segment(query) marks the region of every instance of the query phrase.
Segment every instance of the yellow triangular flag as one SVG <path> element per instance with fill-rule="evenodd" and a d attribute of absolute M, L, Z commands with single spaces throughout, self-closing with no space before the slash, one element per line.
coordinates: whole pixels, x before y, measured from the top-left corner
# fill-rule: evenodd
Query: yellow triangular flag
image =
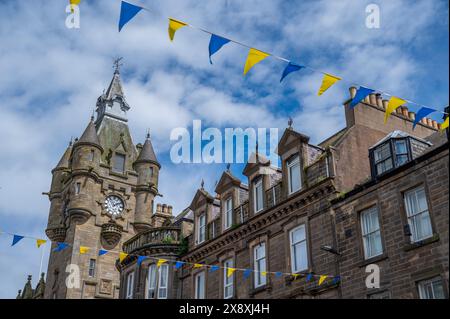
<path fill-rule="evenodd" d="M 38 239 L 36 240 L 37 248 L 40 248 L 40 246 L 46 243 L 46 240 L 40 239 Z"/>
<path fill-rule="evenodd" d="M 167 260 L 165 259 L 158 259 L 157 266 L 158 267 L 159 267 L 163 264 L 167 262 Z"/>
<path fill-rule="evenodd" d="M 321 95 L 333 85 L 337 82 L 341 80 L 341 78 L 330 74 L 324 74 L 324 75 L 321 86 L 318 93 L 319 97 Z"/>
<path fill-rule="evenodd" d="M 231 277 L 229 276 L 233 275 L 233 273 L 237 270 L 234 268 L 227 268 L 227 277 Z"/>
<path fill-rule="evenodd" d="M 266 271 L 262 271 L 261 274 L 262 276 L 266 276 L 267 274 L 267 272 Z"/>
<path fill-rule="evenodd" d="M 326 279 L 328 276 L 326 275 L 321 275 L 319 279 L 318 285 L 320 286 Z"/>
<path fill-rule="evenodd" d="M 121 252 L 119 254 L 119 259 L 121 263 L 128 255 L 127 253 Z"/>
<path fill-rule="evenodd" d="M 447 116 L 445 120 L 441 125 L 441 131 L 442 131 L 449 127 L 449 116 Z"/>
<path fill-rule="evenodd" d="M 84 254 L 88 252 L 89 251 L 89 247 L 84 246 L 80 246 L 79 250 L 80 254 Z"/>
<path fill-rule="evenodd" d="M 255 65 L 263 60 L 269 56 L 271 55 L 253 48 L 252 47 L 249 51 L 247 59 L 245 64 L 244 71 L 244 75 Z"/>
<path fill-rule="evenodd" d="M 388 119 L 392 112 L 394 112 L 397 108 L 406 103 L 406 101 L 400 98 L 393 96 L 392 96 L 389 101 L 388 104 L 385 114 L 384 123 L 386 123 Z"/>
<path fill-rule="evenodd" d="M 74 6 L 76 5 L 77 7 L 81 1 L 82 0 L 70 0 L 70 5 L 72 14 L 74 12 L 73 7 Z"/>
<path fill-rule="evenodd" d="M 169 29 L 168 27 L 169 37 L 171 41 L 173 41 L 175 34 L 176 31 L 181 28 L 187 25 L 186 23 L 170 18 L 169 19 Z"/>
<path fill-rule="evenodd" d="M 199 268 L 203 267 L 203 264 L 199 264 L 198 263 L 194 264 L 194 267 L 192 268 Z"/>

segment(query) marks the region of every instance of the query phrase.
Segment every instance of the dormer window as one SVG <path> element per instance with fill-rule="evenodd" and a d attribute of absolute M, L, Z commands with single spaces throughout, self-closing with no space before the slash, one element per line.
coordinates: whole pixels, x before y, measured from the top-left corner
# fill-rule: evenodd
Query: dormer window
<path fill-rule="evenodd" d="M 288 184 L 289 194 L 291 194 L 297 192 L 301 187 L 301 179 L 300 162 L 299 155 L 296 155 L 287 161 L 287 166 Z"/>
<path fill-rule="evenodd" d="M 263 187 L 262 178 L 260 178 L 256 180 L 254 184 L 254 205 L 255 213 L 257 213 L 263 210 Z"/>
<path fill-rule="evenodd" d="M 376 177 L 397 167 L 401 166 L 422 154 L 431 144 L 424 140 L 412 136 L 402 131 L 394 131 L 380 141 L 374 146 L 369 151 L 372 169 L 372 177 Z"/>
<path fill-rule="evenodd" d="M 117 173 L 124 173 L 125 169 L 125 161 L 126 157 L 124 154 L 116 153 L 114 157 L 113 164 L 113 171 Z"/>

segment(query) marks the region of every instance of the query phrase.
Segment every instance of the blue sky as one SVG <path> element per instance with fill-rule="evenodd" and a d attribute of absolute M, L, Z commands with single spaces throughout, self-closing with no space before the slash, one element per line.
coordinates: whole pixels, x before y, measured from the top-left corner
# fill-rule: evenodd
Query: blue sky
<path fill-rule="evenodd" d="M 212 190 L 226 164 L 172 164 L 169 159 L 170 131 L 176 127 L 189 127 L 194 119 L 201 119 L 205 127 L 269 127 L 286 128 L 289 115 L 293 118 L 295 129 L 310 136 L 315 144 L 345 126 L 342 102 L 348 98 L 348 85 L 340 82 L 319 98 L 317 92 L 321 79 L 320 75 L 305 71 L 290 75 L 281 86 L 278 81 L 285 65 L 274 59 L 267 59 L 255 67 L 246 77 L 241 76 L 248 50 L 230 43 L 213 57 L 214 66 L 208 63 L 208 35 L 189 28 L 179 29 L 172 44 L 168 39 L 166 18 L 170 16 L 258 48 L 342 77 L 351 82 L 365 84 L 441 110 L 448 104 L 448 1 L 413 1 L 401 0 L 377 1 L 381 14 L 381 29 L 367 29 L 365 8 L 371 1 L 342 0 L 338 1 L 245 1 L 229 0 L 203 1 L 165 1 L 143 0 L 134 2 L 146 5 L 152 12 L 141 12 L 118 34 L 117 29 L 120 0 L 83 0 L 81 4 L 81 29 L 66 29 L 65 0 L 0 1 L 0 230 L 44 238 L 49 206 L 48 199 L 40 194 L 49 190 L 52 169 L 58 161 L 72 136 L 79 136 L 87 124 L 97 98 L 107 86 L 112 76 L 112 59 L 123 55 L 122 79 L 127 100 L 130 105 L 129 124 L 135 143 L 142 142 L 149 127 L 155 149 L 162 163 L 160 187 L 164 202 L 173 205 L 175 213 L 187 206 L 203 177 L 207 190 Z M 30 240 L 24 240 L 12 249 L 10 236 L 0 235 L 0 298 L 12 298 L 23 285 L 27 274 L 33 274 L 35 285 L 38 278 L 41 253 Z M 232 170 L 239 176 L 243 166 L 235 165 Z M 44 256 L 44 272 L 48 255 L 48 244 Z"/>

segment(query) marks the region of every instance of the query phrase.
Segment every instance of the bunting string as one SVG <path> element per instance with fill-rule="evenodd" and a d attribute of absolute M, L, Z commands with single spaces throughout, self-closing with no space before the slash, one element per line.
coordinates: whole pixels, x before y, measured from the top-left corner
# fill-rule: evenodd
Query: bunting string
<path fill-rule="evenodd" d="M 324 76 L 322 82 L 318 95 L 321 95 L 340 80 L 352 86 L 359 87 L 358 91 L 359 95 L 355 96 L 351 103 L 351 108 L 355 107 L 357 103 L 361 101 L 368 95 L 375 92 L 390 97 L 389 107 L 386 111 L 385 118 L 386 121 L 395 109 L 406 103 L 420 107 L 419 112 L 424 108 L 423 114 L 427 110 L 433 110 L 426 115 L 436 112 L 443 113 L 448 119 L 448 113 L 435 108 L 428 107 L 410 100 L 398 97 L 384 90 L 369 89 L 367 86 L 349 82 L 337 76 L 324 71 L 319 70 L 307 65 L 301 65 L 283 57 L 264 51 L 259 50 L 249 45 L 233 39 L 219 35 L 203 28 L 192 25 L 192 24 L 171 18 L 169 18 L 169 39 L 173 41 L 175 33 L 178 29 L 186 26 L 211 35 L 209 51 L 210 62 L 212 65 L 211 56 L 222 48 L 226 44 L 231 42 L 249 49 L 248 55 L 244 69 L 244 76 L 254 66 L 269 56 L 281 61 L 287 63 L 282 75 L 280 82 L 290 73 L 304 69 L 308 69 L 313 72 L 320 73 Z M 126 15 L 131 17 L 125 22 L 127 22 L 135 16 L 122 12 L 124 10 L 128 10 L 131 12 L 142 9 L 149 11 L 151 10 L 140 5 L 132 4 L 128 2 L 122 1 L 120 25 L 122 22 L 122 14 Z M 127 4 L 126 8 L 129 6 L 136 8 L 124 9 L 123 3 Z"/>
<path fill-rule="evenodd" d="M 157 269 L 164 264 L 172 263 L 175 269 L 180 269 L 186 266 L 188 266 L 194 269 L 204 269 L 211 273 L 223 269 L 226 273 L 226 277 L 231 277 L 236 272 L 242 272 L 244 279 L 248 279 L 252 273 L 260 273 L 265 277 L 273 275 L 278 278 L 284 276 L 292 276 L 295 280 L 301 277 L 306 278 L 306 283 L 317 279 L 320 287 L 327 279 L 331 279 L 331 284 L 336 284 L 341 281 L 342 276 L 338 275 L 333 276 L 329 275 L 309 273 L 287 273 L 278 271 L 274 272 L 264 271 L 258 271 L 253 269 L 229 267 L 223 267 L 216 265 L 210 265 L 203 263 L 192 263 L 181 260 L 171 260 L 143 255 L 131 254 L 121 251 L 112 251 L 99 249 L 97 253 L 99 257 L 109 253 L 118 253 L 119 261 L 123 262 L 126 258 L 133 257 L 137 258 L 137 265 L 140 267 L 143 261 L 148 259 L 156 262 Z M 5 232 L 0 232 L 0 234 L 6 234 L 12 236 L 13 238 L 11 246 L 15 246 L 19 241 L 25 238 L 35 240 L 38 248 L 47 242 L 47 240 Z M 56 246 L 52 251 L 57 253 L 63 251 L 69 247 L 76 248 L 72 245 L 64 242 L 55 242 Z M 78 248 L 80 255 L 86 254 L 92 251 L 91 247 L 80 245 Z"/>

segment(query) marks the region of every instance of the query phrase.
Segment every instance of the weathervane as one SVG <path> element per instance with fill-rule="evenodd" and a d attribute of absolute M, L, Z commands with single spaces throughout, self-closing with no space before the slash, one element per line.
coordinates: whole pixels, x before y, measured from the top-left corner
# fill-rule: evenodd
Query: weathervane
<path fill-rule="evenodd" d="M 122 61 L 120 60 L 123 60 L 123 57 L 119 57 L 115 59 L 114 58 L 113 66 L 115 69 L 115 73 L 119 73 L 120 69 L 120 67 L 124 64 L 120 62 Z"/>

